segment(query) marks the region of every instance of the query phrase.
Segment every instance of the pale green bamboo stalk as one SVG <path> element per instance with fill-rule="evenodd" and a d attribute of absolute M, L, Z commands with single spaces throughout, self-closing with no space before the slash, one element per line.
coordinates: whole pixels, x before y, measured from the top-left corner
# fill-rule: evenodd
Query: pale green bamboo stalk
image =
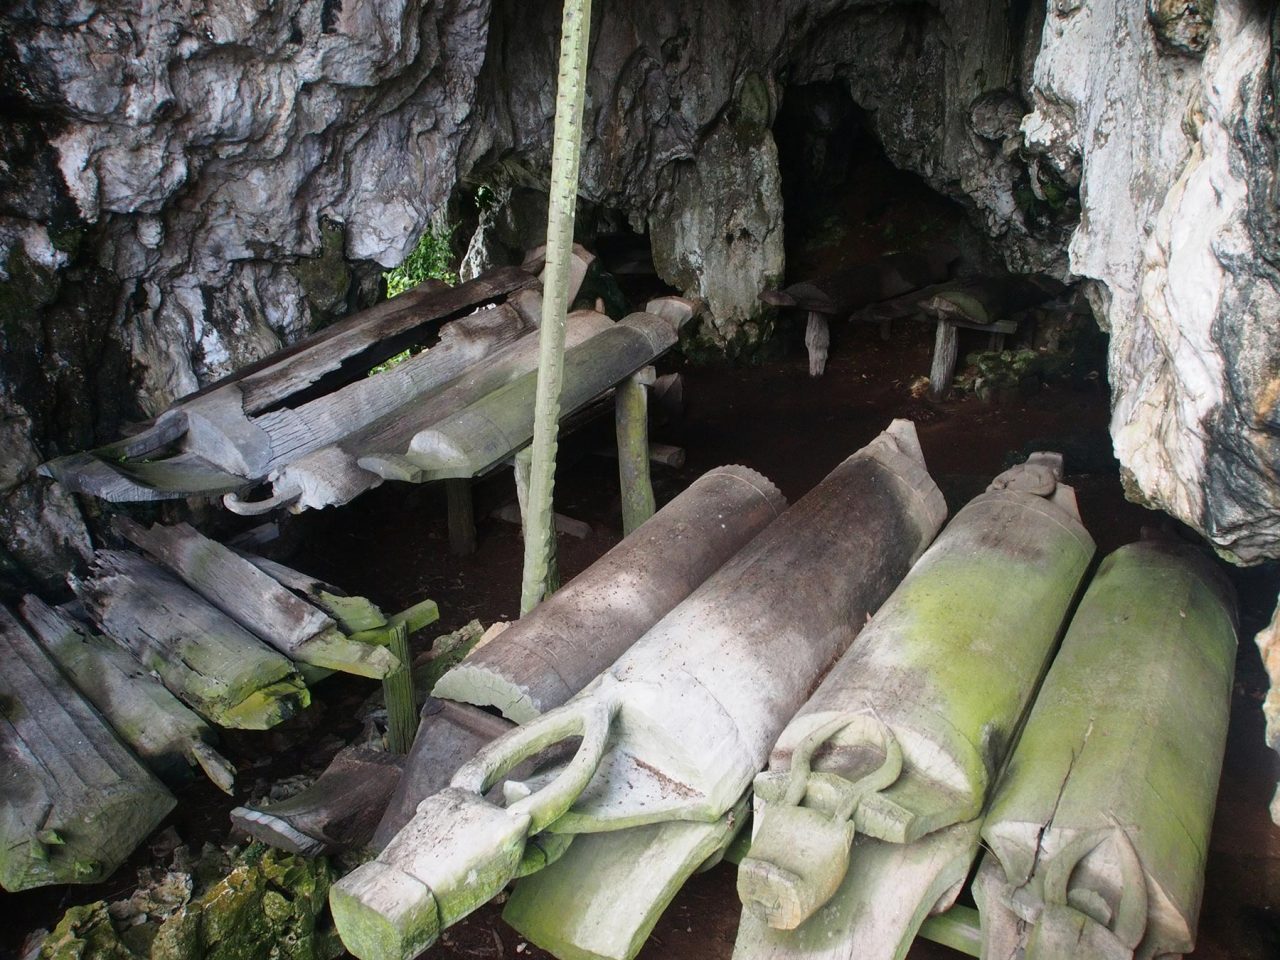
<path fill-rule="evenodd" d="M 552 500 L 563 365 L 570 262 L 577 191 L 590 21 L 590 0 L 565 0 L 564 6 L 548 212 L 548 225 L 539 362 L 526 529 L 521 607 L 522 615 L 532 609 L 548 593 L 547 578 L 554 533 Z"/>

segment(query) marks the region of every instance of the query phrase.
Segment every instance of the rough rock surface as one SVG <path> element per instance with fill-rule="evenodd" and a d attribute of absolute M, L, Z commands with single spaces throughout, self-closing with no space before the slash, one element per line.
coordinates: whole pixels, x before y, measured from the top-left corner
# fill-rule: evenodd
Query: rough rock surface
<path fill-rule="evenodd" d="M 1096 0 L 939 0 L 869 4 L 855 0 L 657 2 L 595 6 L 581 186 L 586 208 L 650 233 L 661 274 L 712 307 L 704 337 L 723 350 L 767 331 L 755 294 L 782 269 L 780 188 L 772 121 L 789 85 L 839 82 L 864 111 L 890 158 L 965 204 L 1012 268 L 1088 278 L 1093 300 L 1111 330 L 1116 446 L 1136 493 L 1203 530 L 1224 550 L 1245 561 L 1280 552 L 1275 476 L 1276 326 L 1276 22 L 1264 3 Z M 223 4 L 17 0 L 0 15 L 0 71 L 9 121 L 0 128 L 0 384 L 22 448 L 0 483 L 0 560 L 38 580 L 54 581 L 88 544 L 85 522 L 72 501 L 30 477 L 29 462 L 116 437 L 120 426 L 374 296 L 379 267 L 396 264 L 426 227 L 444 215 L 463 178 L 523 206 L 491 215 L 512 237 L 533 233 L 548 159 L 560 4 L 549 0 L 398 0 L 364 5 L 318 0 Z"/>
<path fill-rule="evenodd" d="M 1134 495 L 1198 527 L 1227 555 L 1246 562 L 1280 554 L 1280 488 L 1276 482 L 1280 340 L 1276 226 L 1276 12 L 1243 0 L 1220 0 L 1202 59 L 1193 58 L 1154 28 L 1143 6 L 1121 0 L 1095 0 L 1089 4 L 1052 3 L 1034 73 L 1035 110 L 1022 124 L 1028 143 L 1066 180 L 1079 181 L 1083 214 L 1069 246 L 1072 273 L 1099 281 L 1099 319 L 1109 328 L 1114 444 Z"/>

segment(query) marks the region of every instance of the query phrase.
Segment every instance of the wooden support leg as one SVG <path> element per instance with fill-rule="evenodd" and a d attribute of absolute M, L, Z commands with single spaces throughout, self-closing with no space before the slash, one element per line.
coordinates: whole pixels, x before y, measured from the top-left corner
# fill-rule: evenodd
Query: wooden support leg
<path fill-rule="evenodd" d="M 527 447 L 514 455 L 513 462 L 517 499 L 520 508 L 522 536 L 527 529 L 529 481 L 532 455 L 531 448 Z M 547 561 L 547 575 L 543 595 L 548 596 L 559 588 L 559 582 L 555 535 L 551 538 L 551 545 Z"/>
<path fill-rule="evenodd" d="M 656 509 L 649 468 L 648 429 L 648 396 L 646 382 L 653 383 L 652 368 L 648 368 L 618 384 L 615 395 L 616 430 L 621 492 L 623 531 L 626 536 L 651 517 Z"/>
<path fill-rule="evenodd" d="M 448 516 L 449 538 L 451 552 L 457 555 L 467 555 L 475 552 L 477 545 L 471 483 L 469 478 L 444 480 L 448 503 Z"/>
<path fill-rule="evenodd" d="M 943 399 L 950 390 L 954 374 L 958 350 L 958 337 L 955 325 L 949 322 L 940 320 L 937 326 L 930 378 L 929 397 L 935 401 Z"/>
<path fill-rule="evenodd" d="M 809 372 L 811 377 L 819 377 L 823 374 L 828 356 L 830 339 L 828 321 L 826 315 L 810 311 L 808 317 L 805 338 L 805 343 L 809 358 Z"/>
<path fill-rule="evenodd" d="M 387 738 L 389 751 L 398 755 L 407 754 L 416 732 L 418 717 L 411 671 L 411 658 L 408 641 L 409 632 L 407 622 L 392 624 L 389 647 L 391 651 L 400 661 L 400 666 L 383 680 L 384 699 L 388 716 Z"/>

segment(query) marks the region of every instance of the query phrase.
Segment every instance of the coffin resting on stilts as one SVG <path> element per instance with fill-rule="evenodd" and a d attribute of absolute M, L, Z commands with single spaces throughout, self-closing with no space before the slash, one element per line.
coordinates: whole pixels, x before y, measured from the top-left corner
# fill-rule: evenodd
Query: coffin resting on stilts
<path fill-rule="evenodd" d="M 1105 560 L 1082 601 L 1044 684 L 981 831 L 989 851 L 973 885 L 982 921 L 982 956 L 993 959 L 1025 954 L 1028 960 L 1066 960 L 1073 957 L 1120 960 L 1181 955 L 1193 948 L 1219 776 L 1225 747 L 1236 649 L 1235 604 L 1230 588 L 1207 554 L 1188 545 L 1146 540 L 1119 549 Z"/>
<path fill-rule="evenodd" d="M 846 647 L 936 533 L 945 512 L 941 495 L 926 473 L 912 426 L 900 420 L 873 443 L 847 460 L 635 643 L 606 673 L 563 706 L 530 721 L 486 747 L 454 776 L 449 787 L 419 804 L 417 815 L 373 862 L 365 864 L 331 889 L 331 906 L 344 944 L 362 960 L 407 960 L 429 945 L 441 930 L 492 897 L 516 876 L 540 868 L 563 852 L 573 833 L 616 830 L 677 820 L 714 826 L 733 813 L 777 735 L 821 674 Z M 581 736 L 574 758 L 527 782 L 504 782 L 505 808 L 483 798 L 507 772 L 543 749 Z"/>

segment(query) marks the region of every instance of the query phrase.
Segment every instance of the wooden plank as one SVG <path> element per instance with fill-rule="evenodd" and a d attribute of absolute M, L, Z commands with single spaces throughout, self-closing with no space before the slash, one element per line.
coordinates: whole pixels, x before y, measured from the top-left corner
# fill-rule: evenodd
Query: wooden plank
<path fill-rule="evenodd" d="M 118 551 L 98 551 L 89 580 L 72 580 L 72 587 L 105 633 L 123 646 L 158 677 L 177 696 L 213 724 L 231 728 L 266 729 L 290 717 L 309 704 L 309 693 L 290 661 L 264 644 L 225 614 L 202 599 L 176 579 L 136 555 Z"/>
<path fill-rule="evenodd" d="M 390 649 L 400 662 L 398 669 L 387 675 L 383 682 L 384 701 L 388 716 L 387 739 L 389 752 L 399 755 L 408 754 L 417 726 L 417 711 L 410 665 L 411 661 L 408 640 L 409 632 L 405 623 L 401 622 L 392 627 L 390 634 Z"/>
<path fill-rule="evenodd" d="M 383 345 L 386 355 L 370 359 L 367 369 L 403 349 L 394 340 L 415 329 L 470 313 L 478 306 L 489 303 L 537 283 L 536 277 L 518 267 L 502 267 L 452 288 L 427 292 L 408 300 L 402 295 L 335 323 L 267 360 L 260 369 L 249 368 L 234 376 L 243 384 L 245 412 L 254 415 L 317 381 L 320 377 L 340 366 L 343 360 L 364 352 L 376 345 Z"/>
<path fill-rule="evenodd" d="M 390 798 L 400 781 L 404 760 L 401 756 L 364 747 L 347 747 L 339 752 L 314 784 L 289 799 L 263 806 L 235 807 L 230 814 L 232 824 L 255 839 L 277 848 L 307 856 L 328 855 L 363 849 L 370 841 Z"/>
<path fill-rule="evenodd" d="M 348 640 L 331 617 L 296 595 L 240 555 L 183 523 L 170 526 L 157 524 L 148 529 L 123 516 L 116 521 L 117 530 L 183 580 L 192 590 L 265 642 L 294 661 L 379 679 L 396 667 L 396 661 L 389 651 Z"/>
<path fill-rule="evenodd" d="M 469 555 L 477 550 L 477 542 L 471 482 L 470 478 L 456 478 L 445 481 L 447 500 L 449 543 L 451 552 L 456 555 Z"/>
<path fill-rule="evenodd" d="M 10 893 L 50 884 L 99 882 L 110 875 L 176 804 L 174 798 L 118 739 L 102 717 L 81 697 L 44 651 L 7 610 L 0 608 L 0 795 L 0 885 Z"/>
<path fill-rule="evenodd" d="M 153 772 L 169 783 L 189 779 L 192 765 L 199 765 L 220 789 L 231 794 L 236 768 L 215 750 L 216 733 L 205 721 L 179 701 L 136 660 L 110 639 L 90 633 L 86 627 L 63 611 L 53 609 L 32 594 L 22 599 L 21 614 L 37 639 L 84 696 L 102 713 L 119 736 Z"/>
<path fill-rule="evenodd" d="M 254 424 L 268 435 L 271 447 L 269 470 L 280 467 L 313 450 L 336 442 L 453 381 L 470 367 L 534 329 L 511 305 L 499 304 L 443 325 L 438 343 L 373 376 L 364 371 L 353 382 L 299 406 L 274 410 L 254 419 Z"/>

